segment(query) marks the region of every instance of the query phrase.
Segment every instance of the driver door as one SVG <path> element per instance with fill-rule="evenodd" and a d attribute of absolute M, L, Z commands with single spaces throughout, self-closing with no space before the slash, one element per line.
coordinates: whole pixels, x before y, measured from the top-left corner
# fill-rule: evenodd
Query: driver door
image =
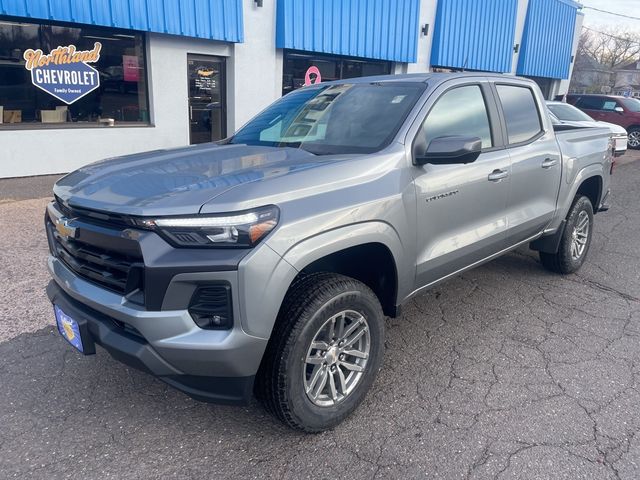
<path fill-rule="evenodd" d="M 416 288 L 420 288 L 456 272 L 506 248 L 506 204 L 509 193 L 511 166 L 509 154 L 503 147 L 502 133 L 499 127 L 495 99 L 487 82 L 482 79 L 471 83 L 465 78 L 462 83 L 449 82 L 433 95 L 437 98 L 430 107 L 417 133 L 428 145 L 431 140 L 440 136 L 461 135 L 479 137 L 482 141 L 482 152 L 474 162 L 466 164 L 432 165 L 414 165 L 413 169 L 417 198 L 417 257 Z"/>

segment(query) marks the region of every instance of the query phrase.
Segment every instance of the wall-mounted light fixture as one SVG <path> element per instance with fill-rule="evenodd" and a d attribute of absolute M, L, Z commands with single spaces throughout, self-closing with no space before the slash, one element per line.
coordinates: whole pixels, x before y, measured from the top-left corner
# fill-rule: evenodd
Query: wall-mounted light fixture
<path fill-rule="evenodd" d="M 255 5 L 258 7 L 263 7 L 263 0 L 254 0 Z"/>
<path fill-rule="evenodd" d="M 429 31 L 429 24 L 424 24 L 421 30 L 421 31 L 424 36 L 427 36 Z"/>
<path fill-rule="evenodd" d="M 520 52 L 519 51 L 519 46 L 520 46 L 519 44 L 515 44 L 513 48 L 513 52 L 516 53 Z"/>

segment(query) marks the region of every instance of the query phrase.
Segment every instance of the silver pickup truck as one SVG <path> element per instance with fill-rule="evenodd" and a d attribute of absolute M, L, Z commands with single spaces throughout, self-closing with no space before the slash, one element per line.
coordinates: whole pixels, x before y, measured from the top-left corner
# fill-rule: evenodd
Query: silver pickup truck
<path fill-rule="evenodd" d="M 585 260 L 593 234 L 595 212 L 606 210 L 612 164 L 611 132 L 605 128 L 553 127 L 536 83 L 506 75 L 477 74 L 428 74 L 363 78 L 312 85 L 284 96 L 223 142 L 140 154 L 90 164 L 64 177 L 54 187 L 55 200 L 48 205 L 45 220 L 50 250 L 48 266 L 53 278 L 47 289 L 61 335 L 87 356 L 100 345 L 119 361 L 148 372 L 197 399 L 230 403 L 245 402 L 255 394 L 268 410 L 290 426 L 314 433 L 335 426 L 359 406 L 381 368 L 384 351 L 384 316 L 401 316 L 401 306 L 415 295 L 446 279 L 525 244 L 540 252 L 541 266 L 563 275 L 577 271 Z"/>

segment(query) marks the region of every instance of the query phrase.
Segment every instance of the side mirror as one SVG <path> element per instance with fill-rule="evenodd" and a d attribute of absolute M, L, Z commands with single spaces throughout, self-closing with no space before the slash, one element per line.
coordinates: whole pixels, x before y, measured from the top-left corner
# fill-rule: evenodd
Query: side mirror
<path fill-rule="evenodd" d="M 624 114 L 624 109 L 622 107 L 618 106 L 617 105 L 614 109 L 614 111 L 620 114 Z"/>
<path fill-rule="evenodd" d="M 433 139 L 425 149 L 423 142 L 416 142 L 414 149 L 414 163 L 418 165 L 431 164 L 464 164 L 473 162 L 477 159 L 481 152 L 482 146 L 482 142 L 480 138 L 471 136 L 457 135 L 453 136 L 444 136 Z"/>

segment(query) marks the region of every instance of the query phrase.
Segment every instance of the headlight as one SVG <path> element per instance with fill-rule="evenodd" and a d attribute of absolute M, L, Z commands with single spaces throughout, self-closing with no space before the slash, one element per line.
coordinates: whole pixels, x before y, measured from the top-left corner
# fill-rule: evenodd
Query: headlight
<path fill-rule="evenodd" d="M 166 217 L 154 219 L 135 219 L 136 224 L 140 227 L 155 230 L 175 246 L 180 247 L 253 247 L 270 232 L 275 228 L 279 219 L 279 209 L 273 205 L 248 211 L 225 214 L 182 217 Z"/>

